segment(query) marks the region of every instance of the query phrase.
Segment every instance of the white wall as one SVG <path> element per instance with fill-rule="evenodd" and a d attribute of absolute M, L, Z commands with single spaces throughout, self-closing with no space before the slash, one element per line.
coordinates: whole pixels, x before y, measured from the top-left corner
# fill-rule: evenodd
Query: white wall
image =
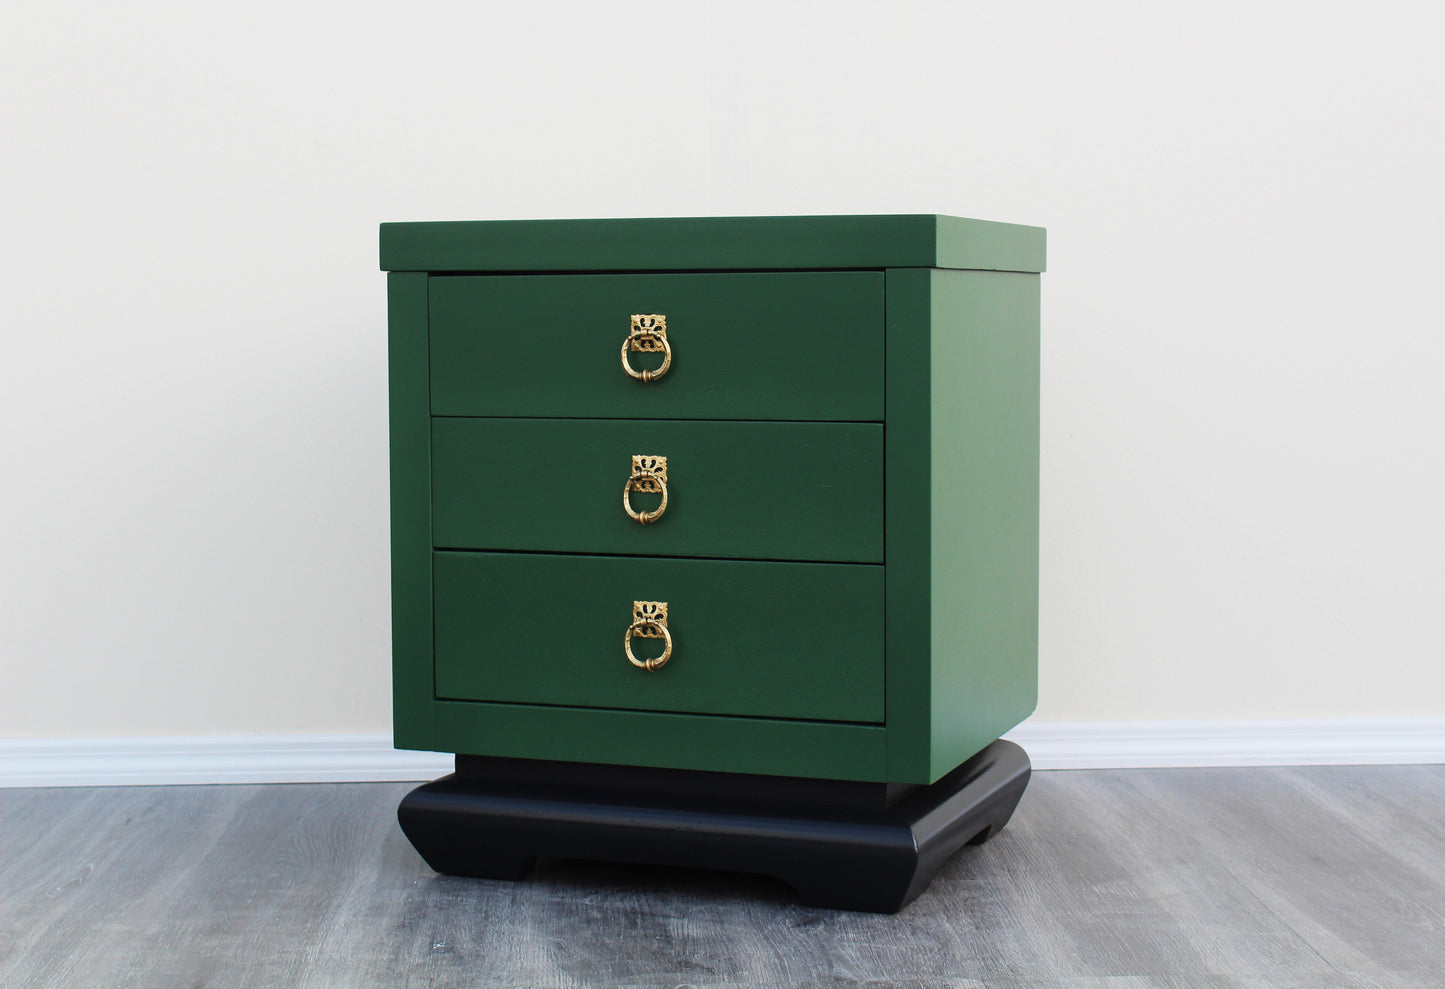
<path fill-rule="evenodd" d="M 1042 720 L 1445 716 L 1445 462 L 1445 323 L 1441 302 L 1445 83 L 1437 6 L 1423 3 L 417 3 L 63 3 L 8 4 L 0 32 L 4 212 L 0 216 L 0 477 L 0 736 L 384 732 L 389 724 L 384 282 L 375 255 L 379 220 L 843 212 L 943 212 L 1048 226 L 1051 270 L 1044 278 Z"/>

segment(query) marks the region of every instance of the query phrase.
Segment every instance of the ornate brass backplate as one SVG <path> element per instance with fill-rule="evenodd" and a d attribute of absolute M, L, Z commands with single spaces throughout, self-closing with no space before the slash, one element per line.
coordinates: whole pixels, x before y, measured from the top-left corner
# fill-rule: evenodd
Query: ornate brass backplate
<path fill-rule="evenodd" d="M 629 490 L 639 492 L 660 493 L 667 480 L 667 460 L 666 456 L 632 455 L 632 470 L 629 482 Z"/>
<path fill-rule="evenodd" d="M 633 625 L 642 626 L 634 635 L 644 638 L 663 638 L 660 627 L 666 627 L 668 618 L 668 602 L 640 601 L 633 601 Z"/>
<path fill-rule="evenodd" d="M 630 350 L 634 352 L 664 352 L 667 333 L 666 314 L 632 314 L 628 341 Z"/>

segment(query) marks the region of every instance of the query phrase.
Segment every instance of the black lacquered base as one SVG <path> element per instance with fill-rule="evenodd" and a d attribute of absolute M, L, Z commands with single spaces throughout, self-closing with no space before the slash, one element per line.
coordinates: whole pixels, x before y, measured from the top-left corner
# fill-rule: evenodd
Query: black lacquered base
<path fill-rule="evenodd" d="M 857 783 L 459 756 L 456 773 L 419 787 L 404 798 L 397 812 L 403 831 L 433 870 L 450 875 L 499 879 L 522 879 L 540 856 L 709 868 L 773 875 L 794 887 L 804 903 L 822 907 L 893 913 L 922 893 L 947 858 L 965 844 L 981 844 L 1006 824 L 1027 785 L 1031 764 L 1018 745 L 1000 739 L 935 784 L 924 786 Z"/>

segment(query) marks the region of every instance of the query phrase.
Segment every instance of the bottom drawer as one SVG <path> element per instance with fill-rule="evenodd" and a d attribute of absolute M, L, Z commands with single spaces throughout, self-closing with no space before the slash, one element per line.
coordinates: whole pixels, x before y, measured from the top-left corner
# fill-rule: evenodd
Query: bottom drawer
<path fill-rule="evenodd" d="M 434 553 L 435 689 L 437 698 L 622 709 L 873 723 L 883 722 L 884 656 L 883 567 L 876 565 L 794 563 L 441 551 Z M 671 653 L 666 664 L 652 671 L 636 667 L 626 658 L 625 643 L 635 601 L 666 602 Z M 665 643 L 653 626 L 640 626 L 629 644 L 638 662 L 661 656 Z"/>

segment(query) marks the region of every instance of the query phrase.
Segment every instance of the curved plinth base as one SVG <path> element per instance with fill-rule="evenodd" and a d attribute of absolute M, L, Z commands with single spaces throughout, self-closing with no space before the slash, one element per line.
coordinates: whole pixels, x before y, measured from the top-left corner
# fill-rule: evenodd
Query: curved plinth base
<path fill-rule="evenodd" d="M 888 913 L 898 911 L 924 890 L 947 858 L 964 845 L 984 842 L 1006 824 L 1027 785 L 1031 765 L 1021 747 L 1000 739 L 933 785 L 909 787 L 459 756 L 457 773 L 419 787 L 404 798 L 397 812 L 403 831 L 433 870 L 450 875 L 499 879 L 522 879 L 539 856 L 710 868 L 772 875 L 791 885 L 807 905 Z"/>

